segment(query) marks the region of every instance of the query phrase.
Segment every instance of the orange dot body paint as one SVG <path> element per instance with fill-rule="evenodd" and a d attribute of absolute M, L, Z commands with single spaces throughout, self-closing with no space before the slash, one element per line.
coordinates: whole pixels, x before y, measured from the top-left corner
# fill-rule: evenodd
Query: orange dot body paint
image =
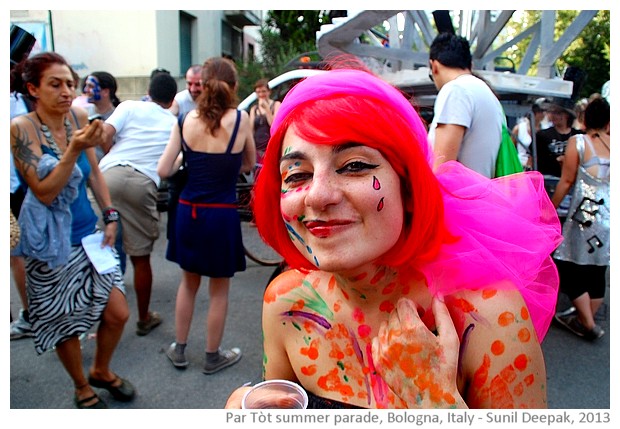
<path fill-rule="evenodd" d="M 300 350 L 301 355 L 307 356 L 308 358 L 312 360 L 316 360 L 319 356 L 319 347 L 320 345 L 318 339 L 316 339 L 311 342 L 309 347 L 302 347 Z"/>
<path fill-rule="evenodd" d="M 515 321 L 515 317 L 513 313 L 509 312 L 504 312 L 499 315 L 498 320 L 498 324 L 503 327 L 505 327 L 511 324 Z"/>
<path fill-rule="evenodd" d="M 305 304 L 303 299 L 299 299 L 291 306 L 291 310 L 295 311 L 296 310 L 301 310 L 304 308 Z"/>
<path fill-rule="evenodd" d="M 530 332 L 528 328 L 523 328 L 519 330 L 518 335 L 519 340 L 524 343 L 530 341 L 531 336 Z"/>
<path fill-rule="evenodd" d="M 328 283 L 328 291 L 331 292 L 333 291 L 337 284 L 337 280 L 336 280 L 335 276 L 332 275 L 329 280 Z"/>
<path fill-rule="evenodd" d="M 339 368 L 335 368 L 325 375 L 318 378 L 318 386 L 324 390 L 330 392 L 336 392 L 340 394 L 345 401 L 348 398 L 354 397 L 354 393 L 352 387 L 349 385 L 344 383 L 339 373 Z"/>
<path fill-rule="evenodd" d="M 310 376 L 314 375 L 317 371 L 317 366 L 313 364 L 313 365 L 306 366 L 302 366 L 301 369 L 302 374 L 307 375 L 305 376 Z"/>
<path fill-rule="evenodd" d="M 531 386 L 534 382 L 534 376 L 533 374 L 529 374 L 524 378 L 524 382 L 527 386 Z"/>
<path fill-rule="evenodd" d="M 516 357 L 514 361 L 514 365 L 519 371 L 523 371 L 527 368 L 529 360 L 527 356 L 525 354 L 521 354 Z"/>
<path fill-rule="evenodd" d="M 497 294 L 497 290 L 493 289 L 486 289 L 482 291 L 482 298 L 486 300 L 487 299 L 489 299 L 493 297 Z"/>
<path fill-rule="evenodd" d="M 522 395 L 524 392 L 524 387 L 522 383 L 517 383 L 514 388 L 513 391 L 514 396 L 518 396 L 516 397 L 522 396 Z"/>
<path fill-rule="evenodd" d="M 491 348 L 491 352 L 496 356 L 500 355 L 504 353 L 505 347 L 503 342 L 499 340 L 497 340 L 492 343 Z"/>
<path fill-rule="evenodd" d="M 468 301 L 464 299 L 460 298 L 456 299 L 452 300 L 452 305 L 460 310 L 465 313 L 470 313 L 478 310 Z"/>
<path fill-rule="evenodd" d="M 529 318 L 529 312 L 528 310 L 524 305 L 521 309 L 521 318 L 524 320 L 528 320 Z"/>
<path fill-rule="evenodd" d="M 331 350 L 329 354 L 330 357 L 336 360 L 341 360 L 345 358 L 345 354 L 342 350 L 339 344 L 335 342 L 331 342 Z"/>

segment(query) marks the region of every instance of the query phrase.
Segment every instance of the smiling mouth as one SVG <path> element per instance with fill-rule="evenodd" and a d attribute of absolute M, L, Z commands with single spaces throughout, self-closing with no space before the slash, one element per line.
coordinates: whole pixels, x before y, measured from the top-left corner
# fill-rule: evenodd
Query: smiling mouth
<path fill-rule="evenodd" d="M 326 238 L 347 228 L 354 223 L 349 220 L 335 220 L 327 221 L 313 220 L 303 222 L 305 226 L 311 234 L 317 237 L 322 238 Z"/>

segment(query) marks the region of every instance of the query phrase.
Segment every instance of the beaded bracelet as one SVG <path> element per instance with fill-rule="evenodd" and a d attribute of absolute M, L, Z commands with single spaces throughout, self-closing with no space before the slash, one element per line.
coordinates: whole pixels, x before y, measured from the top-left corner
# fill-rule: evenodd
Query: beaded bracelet
<path fill-rule="evenodd" d="M 106 225 L 112 222 L 118 222 L 120 219 L 120 215 L 118 211 L 112 207 L 106 207 L 103 211 L 103 220 Z"/>

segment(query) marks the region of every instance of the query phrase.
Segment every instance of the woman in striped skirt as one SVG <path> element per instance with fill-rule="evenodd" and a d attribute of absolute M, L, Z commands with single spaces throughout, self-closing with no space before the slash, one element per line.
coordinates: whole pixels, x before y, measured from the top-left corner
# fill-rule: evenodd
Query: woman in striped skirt
<path fill-rule="evenodd" d="M 53 347 L 75 386 L 74 404 L 79 408 L 107 408 L 106 404 L 94 393 L 93 387 L 106 388 L 116 400 L 129 401 L 135 394 L 133 386 L 112 372 L 109 366 L 129 315 L 122 277 L 118 266 L 107 274 L 97 273 L 81 244 L 82 238 L 95 232 L 98 219 L 87 197 L 86 185 L 90 186 L 103 213 L 105 225 L 102 245 L 114 245 L 119 214 L 111 205 L 110 195 L 98 166 L 94 148 L 103 142 L 103 124 L 99 119 L 88 125 L 86 110 L 70 107 L 75 95 L 76 77 L 66 60 L 58 54 L 46 52 L 34 56 L 16 66 L 11 72 L 11 86 L 35 102 L 35 111 L 16 118 L 11 122 L 11 147 L 18 173 L 29 188 L 19 218 L 25 237 L 20 244 L 26 263 L 29 306 L 36 352 L 41 354 Z M 97 346 L 93 363 L 86 377 L 84 373 L 79 337 L 97 323 Z"/>

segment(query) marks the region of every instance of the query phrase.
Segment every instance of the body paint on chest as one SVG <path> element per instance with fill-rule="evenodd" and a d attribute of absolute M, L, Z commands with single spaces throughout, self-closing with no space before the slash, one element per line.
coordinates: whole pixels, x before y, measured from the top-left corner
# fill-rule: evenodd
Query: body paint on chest
<path fill-rule="evenodd" d="M 334 314 L 325 301 L 316 290 L 320 279 L 317 279 L 312 283 L 304 279 L 300 287 L 293 290 L 290 295 L 296 296 L 299 299 L 282 298 L 283 301 L 290 302 L 295 304 L 294 311 L 301 314 L 305 312 L 298 311 L 301 308 L 309 308 L 323 317 L 328 320 L 333 320 Z"/>

